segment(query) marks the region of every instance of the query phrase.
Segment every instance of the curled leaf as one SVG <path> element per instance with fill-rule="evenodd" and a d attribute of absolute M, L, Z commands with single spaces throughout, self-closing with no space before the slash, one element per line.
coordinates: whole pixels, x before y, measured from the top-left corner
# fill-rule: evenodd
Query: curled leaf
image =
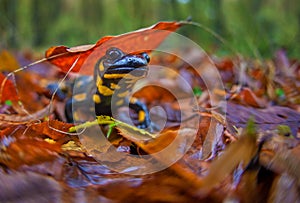
<path fill-rule="evenodd" d="M 49 62 L 59 67 L 62 71 L 66 72 L 74 65 L 72 72 L 79 72 L 79 70 L 81 74 L 93 75 L 93 68 L 99 58 L 103 56 L 108 48 L 115 46 L 127 53 L 140 52 L 144 51 L 150 52 L 160 44 L 169 34 L 177 29 L 184 24 L 181 22 L 160 22 L 150 27 L 131 32 L 117 36 L 107 36 L 100 39 L 96 44 L 92 45 L 86 45 L 69 48 L 65 46 L 58 46 L 49 48 L 46 52 L 45 55 Z M 93 53 L 93 54 L 90 58 L 89 56 Z"/>

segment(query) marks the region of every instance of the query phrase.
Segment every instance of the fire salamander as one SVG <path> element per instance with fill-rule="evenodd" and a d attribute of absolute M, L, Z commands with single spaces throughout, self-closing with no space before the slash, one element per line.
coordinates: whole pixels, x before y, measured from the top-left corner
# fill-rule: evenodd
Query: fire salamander
<path fill-rule="evenodd" d="M 65 114 L 68 122 L 72 122 L 79 119 L 76 113 L 76 107 L 73 112 L 74 105 L 94 105 L 96 116 L 105 115 L 112 116 L 112 108 L 119 108 L 123 106 L 128 106 L 138 114 L 139 128 L 146 128 L 149 126 L 150 122 L 149 112 L 145 104 L 135 98 L 129 99 L 127 96 L 132 89 L 136 81 L 146 76 L 148 71 L 148 65 L 150 58 L 147 53 L 135 54 L 127 54 L 117 48 L 113 47 L 107 50 L 105 56 L 98 60 L 94 68 L 94 77 L 88 76 L 81 76 L 79 80 L 74 84 L 73 88 L 77 88 L 71 99 L 67 101 L 65 108 Z M 113 103 L 111 103 L 113 96 L 114 98 Z M 89 102 L 85 103 L 87 99 Z"/>

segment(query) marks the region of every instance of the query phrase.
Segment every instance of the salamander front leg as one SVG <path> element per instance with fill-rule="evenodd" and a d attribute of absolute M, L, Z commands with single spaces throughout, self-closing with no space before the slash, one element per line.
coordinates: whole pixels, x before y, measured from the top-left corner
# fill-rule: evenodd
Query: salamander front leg
<path fill-rule="evenodd" d="M 72 109 L 73 99 L 71 98 L 72 99 L 68 99 L 65 105 L 65 115 L 68 123 L 73 123 L 74 121 Z"/>

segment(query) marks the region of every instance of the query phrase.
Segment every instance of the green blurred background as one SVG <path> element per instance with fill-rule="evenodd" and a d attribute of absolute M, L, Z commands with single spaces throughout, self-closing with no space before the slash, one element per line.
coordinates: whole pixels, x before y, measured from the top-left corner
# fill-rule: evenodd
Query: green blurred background
<path fill-rule="evenodd" d="M 98 0 L 53 0 L 49 1 L 37 0 L 0 0 L 0 49 L 29 50 L 43 53 L 48 47 L 61 44 L 71 46 L 94 43 L 103 36 L 120 34 L 151 25 L 159 21 L 185 20 L 190 15 L 193 21 L 198 22 L 222 36 L 237 52 L 250 57 L 271 57 L 278 48 L 285 48 L 289 56 L 299 58 L 300 48 L 299 44 L 300 34 L 300 0 L 178 0 Z M 202 46 L 208 52 L 223 54 L 232 54 L 227 47 L 209 33 L 201 29 L 191 28 L 185 30 L 185 34 Z"/>

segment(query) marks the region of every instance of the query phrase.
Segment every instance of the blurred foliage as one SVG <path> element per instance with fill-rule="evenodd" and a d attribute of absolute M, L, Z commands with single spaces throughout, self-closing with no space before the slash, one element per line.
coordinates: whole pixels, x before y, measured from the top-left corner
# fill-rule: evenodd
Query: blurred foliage
<path fill-rule="evenodd" d="M 300 37 L 300 5 L 297 0 L 245 0 L 241 1 L 235 0 L 153 0 L 147 1 L 129 0 L 125 1 L 117 0 L 53 0 L 49 1 L 31 0 L 0 0 L 0 48 L 19 49 L 29 48 L 36 50 L 43 50 L 50 46 L 61 44 L 71 46 L 94 43 L 103 36 L 120 34 L 151 25 L 159 21 L 183 20 L 190 16 L 195 21 L 214 31 L 227 40 L 236 51 L 244 55 L 259 57 L 270 57 L 277 48 L 285 48 L 290 56 L 299 58 L 300 49 L 298 41 Z M 206 50 L 212 52 L 218 51 L 225 54 L 232 54 L 229 49 L 211 34 L 203 29 L 192 27 L 183 32 Z"/>

